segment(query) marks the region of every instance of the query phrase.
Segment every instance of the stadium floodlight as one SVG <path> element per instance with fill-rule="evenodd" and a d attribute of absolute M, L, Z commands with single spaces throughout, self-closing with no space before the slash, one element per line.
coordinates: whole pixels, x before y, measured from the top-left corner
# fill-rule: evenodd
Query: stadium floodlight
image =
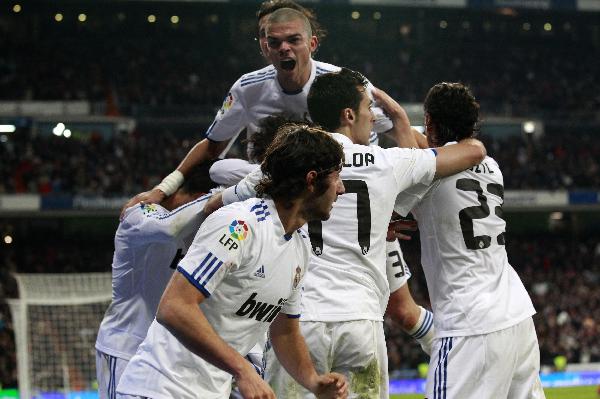
<path fill-rule="evenodd" d="M 16 126 L 11 124 L 6 124 L 8 125 L 0 125 L 0 133 L 12 133 L 16 131 Z"/>
<path fill-rule="evenodd" d="M 13 240 L 12 236 L 11 236 L 7 234 L 8 235 L 5 235 L 3 239 L 5 244 L 8 244 L 6 245 L 12 244 Z"/>
<path fill-rule="evenodd" d="M 72 134 L 70 129 L 65 129 L 63 132 L 63 136 L 66 138 L 70 138 Z"/>
<path fill-rule="evenodd" d="M 52 131 L 54 135 L 59 136 L 61 136 L 63 133 L 65 129 L 65 124 L 63 123 L 58 123 L 53 129 Z"/>
<path fill-rule="evenodd" d="M 523 132 L 527 134 L 531 134 L 535 133 L 536 129 L 536 125 L 534 121 L 524 121 L 522 125 Z"/>

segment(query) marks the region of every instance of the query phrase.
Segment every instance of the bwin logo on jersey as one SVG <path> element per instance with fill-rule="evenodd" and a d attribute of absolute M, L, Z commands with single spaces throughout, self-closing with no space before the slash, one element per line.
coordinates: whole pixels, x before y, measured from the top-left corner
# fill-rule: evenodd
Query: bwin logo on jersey
<path fill-rule="evenodd" d="M 252 293 L 251 295 L 236 312 L 236 315 L 241 316 L 245 316 L 251 319 L 253 318 L 258 321 L 267 322 L 271 323 L 280 311 L 282 307 L 287 301 L 287 299 L 279 298 L 277 305 L 262 302 L 254 300 L 258 293 Z"/>
<path fill-rule="evenodd" d="M 264 279 L 265 277 L 265 272 L 264 265 L 261 265 L 259 269 L 254 273 L 254 276 L 259 277 Z"/>

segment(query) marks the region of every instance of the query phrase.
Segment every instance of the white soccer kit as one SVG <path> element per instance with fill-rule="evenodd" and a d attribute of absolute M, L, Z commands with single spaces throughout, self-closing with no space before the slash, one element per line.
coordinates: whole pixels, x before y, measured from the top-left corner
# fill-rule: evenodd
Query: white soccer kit
<path fill-rule="evenodd" d="M 438 373 L 438 378 L 428 380 L 428 398 L 458 397 L 465 398 L 502 397 L 492 391 L 483 396 L 481 390 L 469 392 L 457 390 L 465 386 L 460 381 L 471 378 L 475 386 L 482 385 L 487 373 L 500 373 L 494 365 L 471 362 L 475 344 L 464 344 L 470 340 L 477 340 L 480 335 L 498 332 L 517 325 L 530 318 L 535 312 L 530 298 L 519 277 L 508 261 L 504 240 L 505 222 L 502 218 L 502 207 L 504 195 L 503 177 L 496 161 L 488 156 L 480 164 L 455 175 L 435 181 L 430 187 L 418 194 L 414 192 L 402 194 L 414 198 L 423 197 L 412 211 L 419 224 L 421 247 L 421 261 L 426 278 L 433 311 L 437 341 L 430 365 L 433 374 Z M 538 363 L 530 368 L 535 376 L 539 370 L 539 351 L 536 339 L 535 345 L 531 345 L 531 339 L 536 337 L 533 329 L 518 337 L 512 335 L 516 343 L 520 340 L 538 354 L 528 359 Z M 496 348 L 505 358 L 511 358 L 511 350 L 519 351 L 519 345 L 505 346 L 505 339 L 494 338 L 490 335 L 487 345 L 494 339 L 505 348 Z M 464 362 L 459 360 L 461 350 L 465 351 Z M 483 346 L 479 349 L 491 352 L 492 348 Z M 406 210 L 397 208 L 398 213 L 404 214 Z M 456 337 L 468 337 L 459 341 Z M 510 378 L 505 383 L 510 386 Z M 515 359 L 524 357 L 519 354 Z"/>
<path fill-rule="evenodd" d="M 376 389 L 381 398 L 387 397 L 388 387 L 385 342 L 377 337 L 383 336 L 382 322 L 390 292 L 386 268 L 386 234 L 395 199 L 399 192 L 417 184 L 429 185 L 435 174 L 435 152 L 428 150 L 371 147 L 355 144 L 344 135 L 333 133 L 333 137 L 344 146 L 345 164 L 341 172 L 346 191 L 334 204 L 330 219 L 323 222 L 309 223 L 308 227 L 313 253 L 303 289 L 301 327 L 311 354 L 316 364 L 328 364 L 332 369 L 318 372 L 338 371 L 348 376 L 351 387 L 353 381 L 359 381 L 364 370 L 368 369 L 377 374 L 378 378 L 366 379 L 380 384 Z M 355 345 L 335 346 L 330 341 L 330 348 L 340 348 L 339 354 L 317 349 L 326 345 L 318 341 L 326 337 L 305 334 L 309 322 L 324 322 L 353 323 L 360 320 L 364 325 L 360 329 L 376 328 L 374 334 L 343 334 L 355 341 Z M 225 190 L 223 200 L 227 202 L 252 195 L 254 186 L 260 175 L 257 170 L 233 188 Z M 294 382 L 289 379 L 284 382 L 273 382 L 267 374 L 279 397 L 284 397 L 286 391 L 280 391 Z M 343 359 L 354 359 L 363 358 L 364 364 L 354 364 L 352 368 L 345 368 Z M 369 348 L 370 356 L 357 357 L 349 348 L 358 351 L 362 348 Z M 348 329 L 339 325 L 340 333 Z M 363 384 L 363 389 L 371 389 Z M 367 344 L 358 341 L 368 340 Z M 267 369 L 273 369 L 268 363 Z"/>
<path fill-rule="evenodd" d="M 243 75 L 232 86 L 214 120 L 206 132 L 206 136 L 209 140 L 220 142 L 236 137 L 243 129 L 247 129 L 248 136 L 259 130 L 259 123 L 263 118 L 278 114 L 283 114 L 291 118 L 301 120 L 310 120 L 307 103 L 307 97 L 311 86 L 316 76 L 327 73 L 340 71 L 340 67 L 311 59 L 311 76 L 301 91 L 291 93 L 284 90 L 279 83 L 276 77 L 277 72 L 274 66 L 270 65 L 259 70 Z M 379 107 L 373 108 L 376 119 L 374 126 L 374 133 L 371 138 L 372 143 L 378 139 L 376 133 L 382 133 L 392 128 L 392 123 Z M 373 86 L 369 83 L 367 87 L 369 95 Z"/>
<path fill-rule="evenodd" d="M 115 248 L 112 267 L 112 301 L 106 312 L 99 329 L 95 346 L 98 351 L 98 359 L 102 367 L 98 368 L 99 393 L 102 398 L 114 396 L 114 391 L 124 365 L 135 353 L 139 345 L 143 340 L 154 317 L 163 291 L 180 259 L 184 256 L 197 230 L 204 219 L 203 209 L 210 195 L 206 195 L 170 211 L 157 204 L 139 204 L 127 209 L 115 235 Z M 105 381 L 106 385 L 101 385 L 100 381 Z"/>
<path fill-rule="evenodd" d="M 179 264 L 177 270 L 207 298 L 199 305 L 210 324 L 223 340 L 244 356 L 266 332 L 270 324 L 280 311 L 292 317 L 299 317 L 300 309 L 299 304 L 301 283 L 309 257 L 308 236 L 301 230 L 286 236 L 272 199 L 253 199 L 223 207 L 209 216 L 198 232 L 186 256 Z M 156 398 L 226 398 L 231 387 L 231 375 L 219 369 L 187 350 L 166 328 L 154 320 L 146 338 L 128 365 L 117 388 L 118 393 Z"/>

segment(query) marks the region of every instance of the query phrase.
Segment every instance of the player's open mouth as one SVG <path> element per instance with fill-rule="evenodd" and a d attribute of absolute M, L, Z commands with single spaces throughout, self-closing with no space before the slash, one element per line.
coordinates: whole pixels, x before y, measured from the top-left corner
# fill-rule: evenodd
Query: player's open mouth
<path fill-rule="evenodd" d="M 289 60 L 282 60 L 280 64 L 282 69 L 287 70 L 293 70 L 296 64 L 296 61 L 292 59 L 287 59 Z"/>

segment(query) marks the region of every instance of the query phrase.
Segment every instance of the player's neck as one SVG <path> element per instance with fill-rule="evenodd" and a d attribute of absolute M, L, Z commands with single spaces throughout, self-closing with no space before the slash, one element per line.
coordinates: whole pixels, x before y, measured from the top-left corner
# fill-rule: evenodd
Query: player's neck
<path fill-rule="evenodd" d="M 336 133 L 341 134 L 347 137 L 354 143 L 355 143 L 354 136 L 353 136 L 351 128 L 348 126 L 339 126 L 334 133 Z"/>
<path fill-rule="evenodd" d="M 279 218 L 284 230 L 286 235 L 291 234 L 306 223 L 301 212 L 301 207 L 299 201 L 290 202 L 282 201 L 275 201 L 275 204 Z"/>

